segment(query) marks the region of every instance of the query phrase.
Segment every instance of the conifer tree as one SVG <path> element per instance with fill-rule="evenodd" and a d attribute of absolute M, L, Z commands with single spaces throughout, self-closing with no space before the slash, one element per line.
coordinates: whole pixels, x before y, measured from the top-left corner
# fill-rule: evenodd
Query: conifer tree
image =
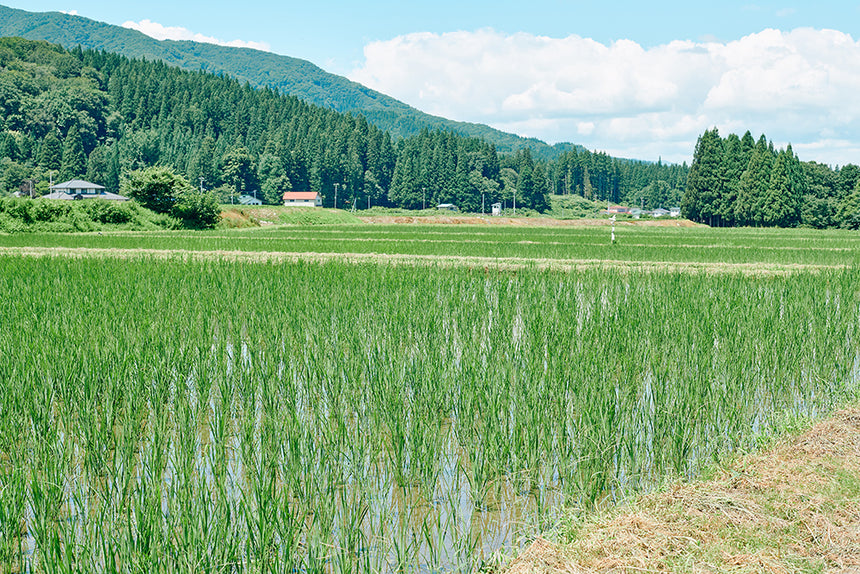
<path fill-rule="evenodd" d="M 754 225 L 762 223 L 762 210 L 766 199 L 771 177 L 771 168 L 773 159 L 766 139 L 762 135 L 753 151 L 747 168 L 742 175 L 739 183 L 738 194 L 735 204 L 735 219 L 738 225 Z"/>
<path fill-rule="evenodd" d="M 77 126 L 73 125 L 70 129 L 65 139 L 63 147 L 60 175 L 60 180 L 68 180 L 85 177 L 87 164 L 87 158 L 84 152 L 83 144 Z"/>
<path fill-rule="evenodd" d="M 783 150 L 778 153 L 771 172 L 771 176 L 760 213 L 760 220 L 763 225 L 768 226 L 788 227 L 796 224 L 799 217 L 799 203 L 794 195 L 793 175 L 788 153 Z"/>
<path fill-rule="evenodd" d="M 704 133 L 698 140 L 687 180 L 686 191 L 681 207 L 683 216 L 694 221 L 703 222 L 710 222 L 717 213 L 716 200 L 724 195 L 725 181 L 725 165 L 723 159 L 723 146 L 717 128 Z"/>
<path fill-rule="evenodd" d="M 63 147 L 53 130 L 50 130 L 44 138 L 40 147 L 38 163 L 39 161 L 39 166 L 47 170 L 59 171 L 62 164 Z"/>

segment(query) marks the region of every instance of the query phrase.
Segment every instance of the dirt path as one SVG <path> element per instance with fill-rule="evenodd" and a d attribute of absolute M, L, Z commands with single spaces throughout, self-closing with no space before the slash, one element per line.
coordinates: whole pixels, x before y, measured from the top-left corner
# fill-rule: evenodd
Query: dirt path
<path fill-rule="evenodd" d="M 505 569 L 506 574 L 547 573 L 670 572 L 674 573 L 761 572 L 785 573 L 806 572 L 860 573 L 860 408 L 841 411 L 797 437 L 787 439 L 769 451 L 741 459 L 723 469 L 711 480 L 677 485 L 664 492 L 643 497 L 623 508 L 560 530 L 559 535 L 574 541 L 562 547 L 539 539 Z"/>
<path fill-rule="evenodd" d="M 673 262 L 642 262 L 617 260 L 560 259 L 497 258 L 469 256 L 393 254 L 377 253 L 338 253 L 199 250 L 182 250 L 43 247 L 0 247 L 0 255 L 8 254 L 35 257 L 76 257 L 136 258 L 145 257 L 168 259 L 216 260 L 259 262 L 289 262 L 308 261 L 312 262 L 341 261 L 355 263 L 380 263 L 398 265 L 420 265 L 450 267 L 463 267 L 485 270 L 509 270 L 530 269 L 567 271 L 597 269 L 610 269 L 635 271 L 705 273 L 741 273 L 749 275 L 781 275 L 804 271 L 820 271 L 838 267 L 819 265 L 748 263 L 739 264 L 721 263 Z"/>

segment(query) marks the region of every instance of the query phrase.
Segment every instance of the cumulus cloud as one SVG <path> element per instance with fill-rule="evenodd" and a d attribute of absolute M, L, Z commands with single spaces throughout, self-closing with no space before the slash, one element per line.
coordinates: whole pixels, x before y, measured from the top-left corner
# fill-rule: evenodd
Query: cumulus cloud
<path fill-rule="evenodd" d="M 78 15 L 78 11 L 76 10 L 72 10 L 64 11 L 66 10 L 62 10 L 59 12 L 68 15 L 72 15 L 76 16 Z"/>
<path fill-rule="evenodd" d="M 249 48 L 266 51 L 270 51 L 270 47 L 267 43 L 261 42 L 237 40 L 226 41 L 196 33 L 182 27 L 169 27 L 146 19 L 139 22 L 129 21 L 122 24 L 123 27 L 136 30 L 158 40 L 184 40 L 221 45 L 224 46 Z"/>
<path fill-rule="evenodd" d="M 724 133 L 751 131 L 756 135 L 764 133 L 779 145 L 791 142 L 796 150 L 807 150 L 817 160 L 835 164 L 860 163 L 860 98 L 860 44 L 844 32 L 802 28 L 787 32 L 769 29 L 731 42 L 677 41 L 647 49 L 630 40 L 620 40 L 608 45 L 578 36 L 553 38 L 523 34 L 505 35 L 490 29 L 442 34 L 418 33 L 366 45 L 364 65 L 350 74 L 350 78 L 434 114 L 460 120 L 486 123 L 498 128 L 551 141 L 571 141 L 627 157 L 689 161 L 698 134 L 715 125 Z"/>

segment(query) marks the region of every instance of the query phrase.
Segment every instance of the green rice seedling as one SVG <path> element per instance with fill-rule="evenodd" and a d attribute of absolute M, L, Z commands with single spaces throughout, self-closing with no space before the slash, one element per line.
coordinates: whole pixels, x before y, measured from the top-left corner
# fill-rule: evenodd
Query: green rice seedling
<path fill-rule="evenodd" d="M 751 448 L 793 420 L 823 413 L 858 393 L 858 276 L 852 268 L 757 276 L 607 269 L 553 270 L 525 267 L 508 270 L 356 263 L 266 263 L 147 258 L 84 260 L 0 256 L 0 289 L 22 295 L 0 302 L 0 320 L 16 327 L 0 333 L 0 569 L 78 571 L 107 570 L 169 572 L 471 570 L 550 525 L 562 500 L 584 506 L 610 503 L 633 491 L 648 489 L 674 474 L 690 476 L 735 450 Z M 589 240 L 588 231 L 552 236 L 508 231 L 492 238 L 432 229 L 429 236 L 456 244 L 480 239 L 513 247 L 532 236 L 549 250 Z M 43 293 L 81 293 L 74 306 Z M 741 252 L 744 237 L 725 235 L 719 241 Z M 685 236 L 695 245 L 715 245 L 713 235 Z M 638 240 L 654 249 L 661 238 L 645 233 Z M 373 235 L 355 228 L 349 240 L 375 239 Z M 390 230 L 391 245 L 406 240 L 403 230 Z M 162 236 L 151 241 L 182 242 L 187 238 Z M 256 241 L 255 236 L 236 236 L 222 241 Z"/>

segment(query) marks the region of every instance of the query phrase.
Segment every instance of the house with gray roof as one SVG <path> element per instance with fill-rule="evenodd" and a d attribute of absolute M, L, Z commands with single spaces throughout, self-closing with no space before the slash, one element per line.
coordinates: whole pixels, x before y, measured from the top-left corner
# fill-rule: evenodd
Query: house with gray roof
<path fill-rule="evenodd" d="M 46 199 L 67 200 L 99 199 L 117 201 L 128 201 L 127 197 L 106 191 L 103 186 L 82 180 L 71 180 L 66 182 L 57 184 L 50 187 L 51 193 L 42 197 Z"/>

